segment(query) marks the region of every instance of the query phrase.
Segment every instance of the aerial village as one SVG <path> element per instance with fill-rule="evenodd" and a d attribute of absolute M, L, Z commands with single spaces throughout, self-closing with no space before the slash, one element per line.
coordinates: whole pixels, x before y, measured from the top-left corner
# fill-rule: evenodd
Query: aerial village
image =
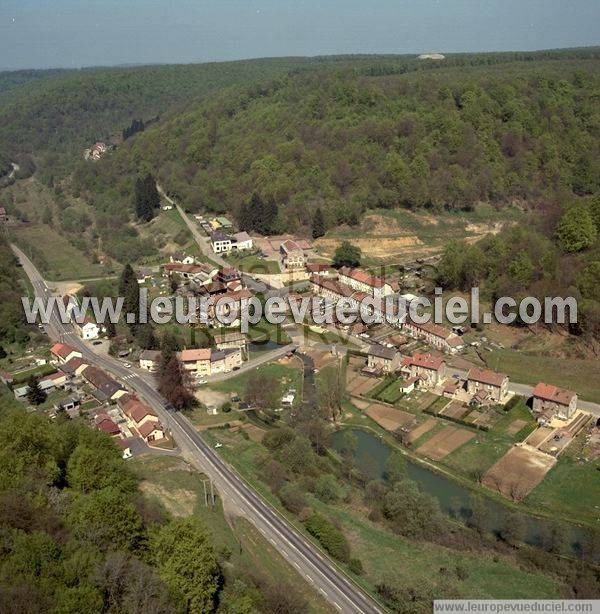
<path fill-rule="evenodd" d="M 427 462 L 444 464 L 447 459 L 460 458 L 460 451 L 475 447 L 486 448 L 486 435 L 501 429 L 507 445 L 485 472 L 469 466 L 470 477 L 513 501 L 522 500 L 540 482 L 578 435 L 586 438 L 579 460 L 590 461 L 600 457 L 600 430 L 597 417 L 583 408 L 576 393 L 542 381 L 533 387 L 511 382 L 507 375 L 469 363 L 463 356 L 467 348 L 485 350 L 485 338 L 481 332 L 431 323 L 422 324 L 388 314 L 386 322 L 322 325 L 310 320 L 285 324 L 286 339 L 273 344 L 272 363 L 294 360 L 297 349 L 304 376 L 318 374 L 321 364 L 341 363 L 345 374 L 344 407 L 352 409 L 335 418 L 342 423 L 345 418 L 371 421 L 413 454 Z M 217 317 L 225 311 L 242 312 L 251 296 L 264 292 L 257 283 L 268 279 L 269 289 L 277 288 L 289 305 L 305 296 L 317 297 L 324 308 L 344 298 L 357 305 L 368 296 L 385 313 L 385 297 L 401 296 L 410 302 L 415 294 L 400 294 L 401 282 L 396 276 L 378 276 L 362 268 L 334 268 L 314 251 L 310 241 L 291 236 L 261 238 L 234 231 L 233 224 L 222 216 L 209 221 L 198 215 L 193 221 L 215 260 L 173 251 L 159 267 L 140 267 L 137 272 L 138 284 L 168 296 L 194 296 L 207 298 L 206 328 L 210 333 L 210 346 L 183 348 L 177 355 L 194 385 L 199 402 L 204 403 L 212 426 L 231 422 L 233 413 L 219 419 L 219 403 L 205 402 L 213 383 L 234 378 L 265 363 L 270 353 L 256 353 L 257 340 L 241 332 L 236 318 L 225 328 Z M 127 388 L 127 379 L 119 382 L 83 357 L 67 340 L 28 357 L 29 365 L 0 375 L 21 402 L 28 403 L 28 378 L 32 372 L 49 400 L 40 406 L 51 415 L 85 416 L 92 426 L 117 439 L 125 458 L 150 448 L 167 449 L 172 446 L 167 425 L 162 424 L 155 412 Z M 117 357 L 133 372 L 151 377 L 160 364 L 160 352 L 118 345 L 119 337 L 111 342 Z M 97 352 L 108 345 L 105 327 L 88 318 L 73 324 L 75 334 Z M 300 411 L 308 392 L 290 384 L 281 390 L 280 411 Z M 256 261 L 258 273 L 243 271 L 236 267 L 238 252 L 248 252 Z M 249 409 L 241 389 L 231 393 L 227 404 L 240 412 Z M 64 300 L 78 300 L 73 294 Z"/>

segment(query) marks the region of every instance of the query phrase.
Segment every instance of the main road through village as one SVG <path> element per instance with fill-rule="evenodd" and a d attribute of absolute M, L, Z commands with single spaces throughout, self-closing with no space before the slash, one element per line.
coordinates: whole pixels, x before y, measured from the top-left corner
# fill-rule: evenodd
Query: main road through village
<path fill-rule="evenodd" d="M 164 398 L 157 392 L 152 375 L 134 372 L 112 357 L 96 353 L 76 335 L 71 325 L 62 323 L 56 309 L 45 329 L 50 339 L 66 343 L 78 349 L 86 360 L 110 373 L 134 391 L 153 407 L 161 419 L 167 426 L 185 457 L 213 481 L 227 508 L 248 519 L 297 571 L 340 612 L 373 613 L 382 612 L 383 608 L 367 595 L 352 581 L 323 553 L 303 536 L 271 506 L 262 499 L 203 439 L 185 416 L 177 412 L 168 412 Z M 31 282 L 36 296 L 46 300 L 51 296 L 51 292 L 41 274 L 23 252 L 13 245 L 13 249 Z"/>

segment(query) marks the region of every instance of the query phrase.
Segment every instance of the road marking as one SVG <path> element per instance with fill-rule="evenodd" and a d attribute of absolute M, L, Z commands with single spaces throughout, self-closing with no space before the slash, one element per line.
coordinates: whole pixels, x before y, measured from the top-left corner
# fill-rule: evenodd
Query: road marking
<path fill-rule="evenodd" d="M 340 611 L 342 611 L 342 607 L 336 602 L 333 602 L 333 605 Z"/>
<path fill-rule="evenodd" d="M 294 561 L 293 563 L 296 568 L 299 569 L 300 569 L 300 565 L 296 562 Z"/>
<path fill-rule="evenodd" d="M 282 551 L 283 556 L 287 559 L 289 559 L 289 554 L 286 550 Z"/>
<path fill-rule="evenodd" d="M 321 587 L 319 588 L 321 589 L 319 589 L 321 593 L 325 596 L 327 596 L 327 594 L 325 590 Z"/>
<path fill-rule="evenodd" d="M 311 577 L 309 576 L 311 575 L 305 574 L 305 577 L 312 583 L 313 581 Z"/>
<path fill-rule="evenodd" d="M 276 543 L 274 539 L 273 538 L 269 538 L 269 541 L 274 545 L 276 545 Z"/>

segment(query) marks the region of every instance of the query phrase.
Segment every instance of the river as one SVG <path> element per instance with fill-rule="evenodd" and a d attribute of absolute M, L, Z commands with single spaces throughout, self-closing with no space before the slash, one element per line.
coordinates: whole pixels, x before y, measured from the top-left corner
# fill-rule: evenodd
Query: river
<path fill-rule="evenodd" d="M 442 510 L 447 514 L 458 516 L 466 521 L 471 515 L 471 498 L 473 491 L 444 475 L 433 471 L 405 456 L 407 463 L 407 473 L 409 478 L 418 484 L 421 490 L 432 495 L 437 499 Z M 332 447 L 338 452 L 342 449 L 344 430 L 349 430 L 357 437 L 357 446 L 354 457 L 358 469 L 376 468 L 381 479 L 385 480 L 385 464 L 393 450 L 390 445 L 381 440 L 377 435 L 359 428 L 351 428 L 338 431 L 332 436 Z M 532 516 L 523 511 L 521 513 L 526 523 L 525 542 L 536 547 L 542 546 L 550 531 L 552 523 L 545 519 Z M 490 497 L 483 497 L 488 513 L 488 530 L 496 534 L 502 530 L 509 507 Z M 584 532 L 579 526 L 562 524 L 568 532 L 566 536 L 569 546 L 569 554 L 576 556 L 580 553 Z"/>

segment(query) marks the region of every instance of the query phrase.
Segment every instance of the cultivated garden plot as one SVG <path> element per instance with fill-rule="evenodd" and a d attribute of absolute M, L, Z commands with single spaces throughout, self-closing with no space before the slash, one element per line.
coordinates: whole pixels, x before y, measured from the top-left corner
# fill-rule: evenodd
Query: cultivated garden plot
<path fill-rule="evenodd" d="M 527 421 L 521 419 L 517 419 L 512 421 L 508 427 L 507 426 L 506 432 L 509 436 L 513 437 L 527 425 Z"/>
<path fill-rule="evenodd" d="M 552 434 L 554 429 L 547 427 L 538 427 L 526 440 L 527 444 L 532 447 L 537 448 L 549 438 Z"/>
<path fill-rule="evenodd" d="M 441 460 L 458 448 L 474 438 L 475 434 L 467 430 L 452 426 L 447 426 L 438 433 L 433 436 L 426 442 L 417 449 L 417 452 L 433 460 Z"/>
<path fill-rule="evenodd" d="M 419 439 L 423 435 L 431 430 L 436 426 L 437 422 L 434 418 L 428 418 L 427 420 L 410 431 L 407 438 L 407 445 L 410 445 Z"/>
<path fill-rule="evenodd" d="M 490 468 L 483 478 L 482 483 L 489 488 L 497 491 L 505 497 L 512 500 L 519 501 L 529 494 L 544 478 L 547 473 L 556 463 L 556 459 L 528 446 L 513 446 L 501 459 Z"/>
<path fill-rule="evenodd" d="M 364 396 L 378 384 L 378 380 L 358 375 L 349 374 L 347 385 L 347 389 L 350 394 L 358 396 Z"/>
<path fill-rule="evenodd" d="M 391 432 L 395 432 L 398 428 L 412 424 L 415 420 L 415 416 L 407 412 L 384 405 L 380 404 L 372 404 L 366 409 L 365 413 L 378 424 L 383 428 Z"/>
<path fill-rule="evenodd" d="M 456 402 L 452 402 L 443 409 L 443 410 L 439 412 L 439 415 L 452 418 L 459 419 L 463 418 L 469 411 L 469 408 L 465 407 L 462 403 Z"/>

